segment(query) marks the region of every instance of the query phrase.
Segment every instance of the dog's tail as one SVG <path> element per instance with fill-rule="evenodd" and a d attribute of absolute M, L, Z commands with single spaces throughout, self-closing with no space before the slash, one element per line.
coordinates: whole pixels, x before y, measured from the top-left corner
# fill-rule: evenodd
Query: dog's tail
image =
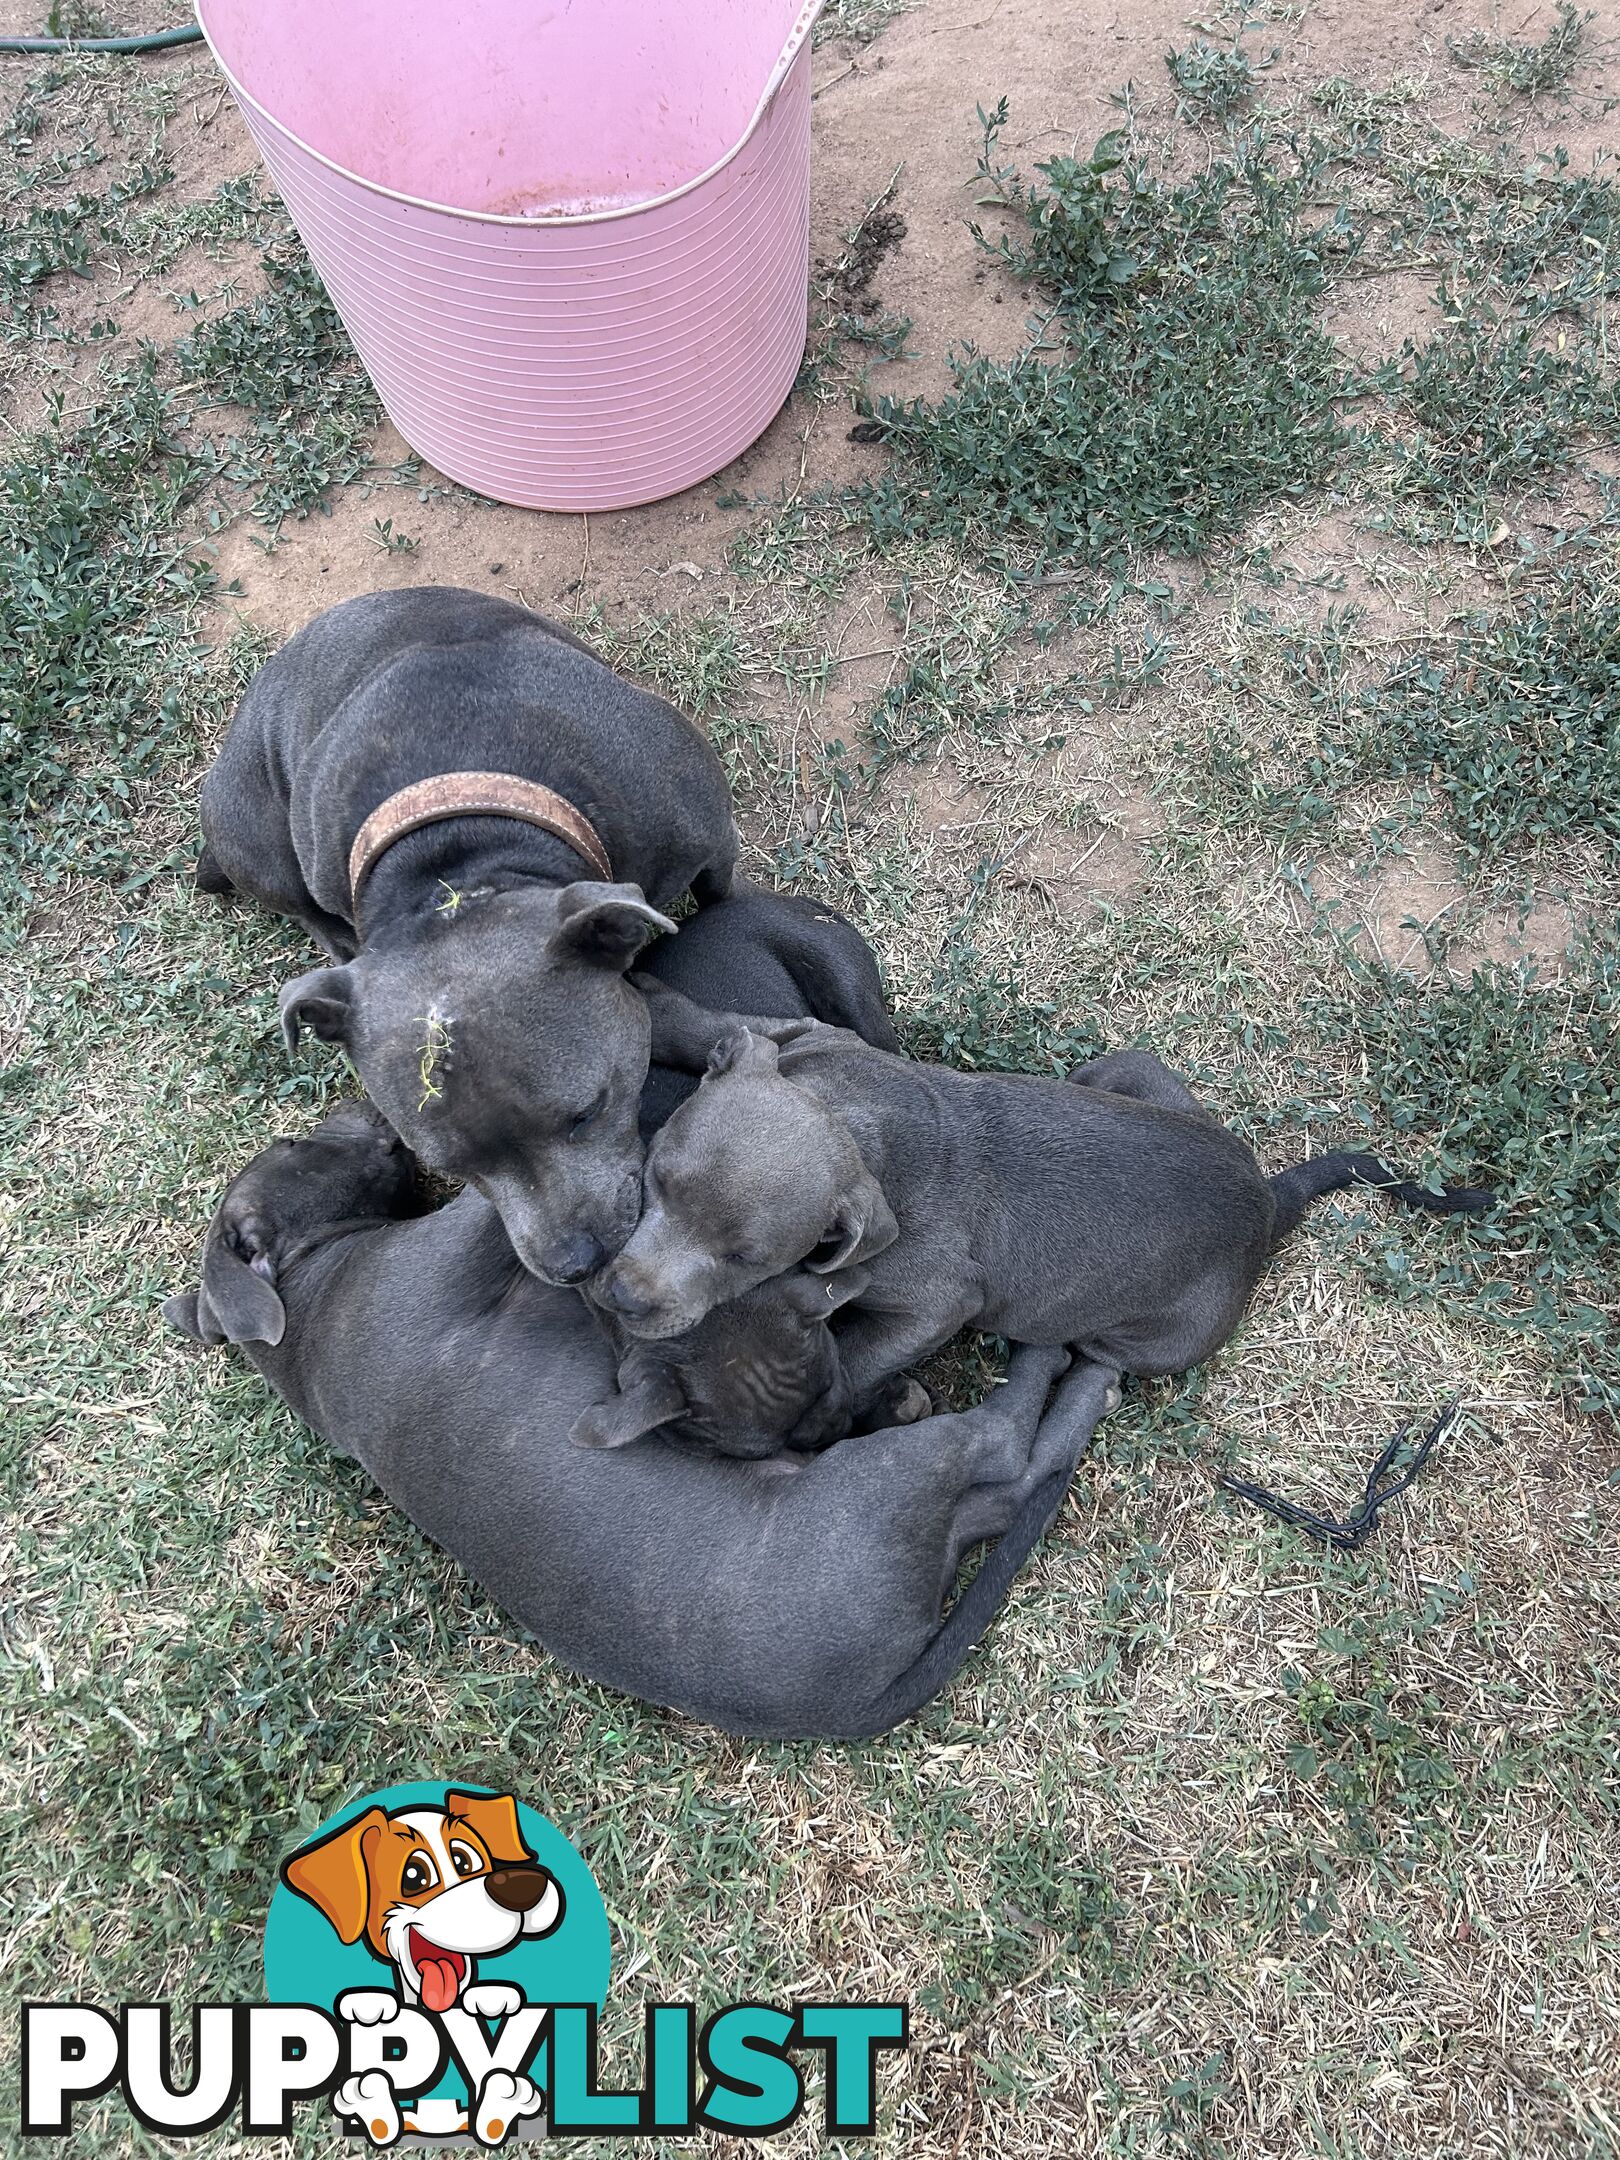
<path fill-rule="evenodd" d="M 875 1738 L 915 1715 L 951 1682 L 1001 1610 L 1020 1570 L 1055 1519 L 1079 1464 L 1088 1450 L 1101 1418 L 1094 1416 L 1081 1419 L 1066 1458 L 1032 1489 L 1005 1531 L 987 1553 L 977 1572 L 918 1657 L 875 1698 L 854 1711 L 848 1725 L 835 1736 L 852 1740 Z"/>
<path fill-rule="evenodd" d="M 1387 1191 L 1404 1205 L 1440 1215 L 1483 1212 L 1495 1203 L 1495 1190 L 1485 1187 L 1447 1187 L 1435 1192 L 1402 1177 L 1375 1155 L 1341 1150 L 1308 1160 L 1270 1178 L 1275 1207 L 1272 1243 L 1273 1251 L 1292 1233 L 1313 1201 L 1331 1192 L 1358 1184 Z"/>

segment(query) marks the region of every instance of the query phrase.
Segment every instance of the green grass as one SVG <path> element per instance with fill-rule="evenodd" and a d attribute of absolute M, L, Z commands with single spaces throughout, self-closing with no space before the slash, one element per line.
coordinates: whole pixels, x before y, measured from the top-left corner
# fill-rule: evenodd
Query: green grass
<path fill-rule="evenodd" d="M 1591 14 L 1582 12 L 1571 0 L 1559 0 L 1552 25 L 1540 41 L 1525 43 L 1476 31 L 1461 39 L 1447 39 L 1450 52 L 1461 65 L 1480 70 L 1499 91 L 1530 95 L 1565 88 L 1581 54 Z"/>
<path fill-rule="evenodd" d="M 871 44 L 894 17 L 909 12 L 914 0 L 827 0 L 816 22 L 813 35 L 816 47 L 834 43 L 848 43 L 858 48 Z"/>
<path fill-rule="evenodd" d="M 1611 437 L 1620 418 L 1620 391 L 1611 369 L 1579 349 L 1566 352 L 1544 342 L 1540 325 L 1505 325 L 1473 315 L 1451 321 L 1436 337 L 1420 345 L 1408 340 L 1401 363 L 1388 369 L 1385 379 L 1398 419 L 1414 425 L 1394 446 L 1393 493 L 1436 514 L 1440 537 L 1486 538 L 1511 493 L 1570 469 L 1581 445 Z"/>
<path fill-rule="evenodd" d="M 1150 549 L 1193 554 L 1236 529 L 1259 505 L 1322 483 L 1350 442 L 1336 409 L 1344 387 L 1343 366 L 1313 312 L 1327 285 L 1326 262 L 1351 240 L 1315 210 L 1319 165 L 1288 175 L 1257 131 L 1191 182 L 1160 180 L 1107 137 L 1088 160 L 1049 159 L 1033 184 L 996 162 L 1006 101 L 986 118 L 981 173 L 1015 226 L 983 244 L 1046 311 L 1042 338 L 1008 363 L 966 351 L 953 358 L 954 388 L 935 404 L 881 397 L 871 405 L 892 453 L 887 471 L 859 493 L 859 507 L 879 546 L 964 535 L 994 561 L 1117 569 Z"/>
<path fill-rule="evenodd" d="M 1491 858 L 1571 841 L 1586 841 L 1612 856 L 1620 836 L 1620 550 L 1611 531 L 1601 552 L 1555 566 L 1550 575 L 1524 586 L 1516 609 L 1470 618 L 1440 651 L 1419 656 L 1396 670 L 1382 688 L 1377 709 L 1386 729 L 1386 771 L 1394 778 L 1429 782 L 1466 858 Z"/>
<path fill-rule="evenodd" d="M 1256 85 L 1256 70 L 1248 55 L 1238 48 L 1222 49 L 1201 38 L 1188 47 L 1169 50 L 1165 56 L 1166 68 L 1179 93 L 1182 111 L 1218 119 L 1230 118 L 1250 102 Z"/>

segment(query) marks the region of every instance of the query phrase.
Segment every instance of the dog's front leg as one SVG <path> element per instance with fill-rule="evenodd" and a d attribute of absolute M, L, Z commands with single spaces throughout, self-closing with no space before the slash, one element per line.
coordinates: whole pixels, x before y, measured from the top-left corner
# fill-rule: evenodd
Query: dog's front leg
<path fill-rule="evenodd" d="M 401 2005 L 398 1998 L 385 1990 L 367 1989 L 351 1989 L 338 1996 L 335 2007 L 337 2014 L 348 2022 L 366 2025 L 373 2025 L 390 2022 L 399 2016 Z"/>
<path fill-rule="evenodd" d="M 874 1397 L 880 1388 L 947 1341 L 981 1310 L 978 1301 L 964 1297 L 917 1312 L 885 1309 L 860 1303 L 846 1309 L 835 1327 L 835 1337 L 846 1380 L 857 1403 Z"/>
<path fill-rule="evenodd" d="M 702 1076 L 714 1052 L 742 1025 L 753 1034 L 784 1046 L 822 1026 L 819 1022 L 802 1018 L 785 1018 L 717 1012 L 700 1005 L 652 976 L 633 971 L 627 979 L 644 996 L 652 1023 L 651 1062 Z M 836 1032 L 822 1028 L 824 1035 Z"/>
<path fill-rule="evenodd" d="M 480 2018 L 501 2019 L 514 2014 L 524 2006 L 525 1999 L 521 1990 L 509 1984 L 500 1982 L 479 1982 L 463 1990 L 460 2006 Z"/>

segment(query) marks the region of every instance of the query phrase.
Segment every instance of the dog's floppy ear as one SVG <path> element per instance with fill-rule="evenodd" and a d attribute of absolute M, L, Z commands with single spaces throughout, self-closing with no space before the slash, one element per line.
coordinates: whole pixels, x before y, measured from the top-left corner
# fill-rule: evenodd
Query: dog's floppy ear
<path fill-rule="evenodd" d="M 368 1915 L 370 1891 L 368 1857 L 388 1819 L 382 1808 L 373 1805 L 357 1818 L 288 1857 L 280 1871 L 284 1884 L 318 1908 L 345 1944 L 354 1944 L 364 1932 Z"/>
<path fill-rule="evenodd" d="M 654 936 L 676 932 L 675 923 L 650 905 L 637 885 L 579 882 L 559 892 L 557 948 L 591 965 L 623 971 Z"/>
<path fill-rule="evenodd" d="M 739 1024 L 727 1031 L 717 1042 L 709 1055 L 706 1071 L 717 1076 L 731 1072 L 760 1077 L 768 1077 L 778 1072 L 779 1052 L 776 1042 Z"/>
<path fill-rule="evenodd" d="M 209 1339 L 204 1331 L 199 1312 L 199 1296 L 195 1290 L 175 1294 L 164 1300 L 160 1309 L 163 1318 L 169 1325 L 205 1344 Z"/>
<path fill-rule="evenodd" d="M 624 1391 L 590 1407 L 575 1421 L 569 1436 L 573 1446 L 588 1449 L 615 1449 L 626 1445 L 682 1413 L 688 1407 L 686 1394 L 677 1375 L 668 1369 L 650 1374 Z"/>
<path fill-rule="evenodd" d="M 780 1292 L 785 1302 L 808 1321 L 824 1320 L 844 1305 L 860 1297 L 870 1285 L 870 1271 L 861 1265 L 851 1265 L 830 1279 L 823 1275 L 796 1271 L 781 1279 Z"/>
<path fill-rule="evenodd" d="M 819 1246 L 805 1259 L 804 1266 L 815 1274 L 826 1275 L 869 1260 L 892 1245 L 899 1235 L 898 1226 L 878 1182 L 863 1165 L 838 1201 L 833 1222 Z"/>
<path fill-rule="evenodd" d="M 301 1032 L 304 1028 L 326 1042 L 347 1042 L 354 1001 L 354 981 L 348 967 L 314 969 L 283 986 L 278 1001 L 283 1034 L 289 1052 L 297 1049 Z"/>
<path fill-rule="evenodd" d="M 509 1795 L 482 1795 L 447 1789 L 444 1809 L 449 1817 L 463 1819 L 476 1833 L 496 1865 L 512 1865 L 532 1860 L 534 1856 L 524 1842 L 514 1799 Z"/>
<path fill-rule="evenodd" d="M 209 1344 L 221 1342 L 279 1344 L 285 1332 L 286 1316 L 284 1304 L 276 1289 L 267 1259 L 260 1256 L 251 1264 L 234 1252 L 223 1236 L 210 1236 L 204 1256 L 202 1286 L 196 1301 L 197 1335 Z"/>

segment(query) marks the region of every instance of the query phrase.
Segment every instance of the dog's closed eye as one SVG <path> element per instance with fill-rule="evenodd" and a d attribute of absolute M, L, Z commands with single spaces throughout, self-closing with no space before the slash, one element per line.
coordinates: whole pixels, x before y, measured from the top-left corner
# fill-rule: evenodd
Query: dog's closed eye
<path fill-rule="evenodd" d="M 585 1132 L 599 1117 L 609 1098 L 609 1091 L 605 1086 L 592 1103 L 573 1117 L 568 1126 L 569 1138 Z"/>

